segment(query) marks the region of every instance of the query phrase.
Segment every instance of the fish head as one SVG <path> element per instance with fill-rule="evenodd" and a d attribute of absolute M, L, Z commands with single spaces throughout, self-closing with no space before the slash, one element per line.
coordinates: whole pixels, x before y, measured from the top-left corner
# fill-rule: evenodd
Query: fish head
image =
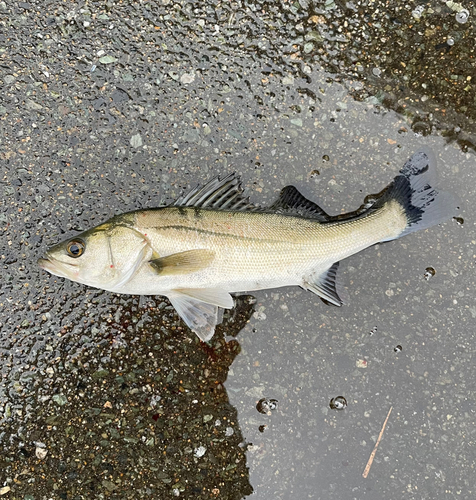
<path fill-rule="evenodd" d="M 149 248 L 144 236 L 133 229 L 123 225 L 108 221 L 108 222 L 64 241 L 48 249 L 44 257 L 38 259 L 38 266 L 54 275 L 87 285 L 106 290 L 115 290 L 126 284 L 141 264 Z"/>
<path fill-rule="evenodd" d="M 38 260 L 38 265 L 42 268 L 54 275 L 92 286 L 98 286 L 101 280 L 110 278 L 112 263 L 108 232 L 99 227 L 82 233 L 64 241 L 48 249 L 45 255 Z"/>

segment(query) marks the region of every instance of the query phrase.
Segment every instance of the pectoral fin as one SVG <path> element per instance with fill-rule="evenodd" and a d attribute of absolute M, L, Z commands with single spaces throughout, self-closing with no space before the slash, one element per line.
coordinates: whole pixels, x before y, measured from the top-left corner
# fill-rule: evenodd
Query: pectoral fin
<path fill-rule="evenodd" d="M 209 304 L 191 297 L 178 291 L 172 291 L 167 296 L 177 312 L 191 330 L 195 332 L 202 341 L 206 342 L 212 338 L 218 321 L 218 306 Z"/>
<path fill-rule="evenodd" d="M 327 270 L 319 274 L 315 273 L 305 278 L 303 282 L 302 287 L 316 294 L 325 300 L 337 306 L 341 306 L 343 302 L 337 291 L 336 280 L 336 276 L 339 262 L 336 262 Z"/>
<path fill-rule="evenodd" d="M 198 271 L 207 267 L 213 261 L 215 254 L 213 251 L 205 249 L 197 249 L 173 254 L 168 256 L 150 260 L 149 263 L 156 272 L 161 275 L 172 275 L 187 274 Z"/>

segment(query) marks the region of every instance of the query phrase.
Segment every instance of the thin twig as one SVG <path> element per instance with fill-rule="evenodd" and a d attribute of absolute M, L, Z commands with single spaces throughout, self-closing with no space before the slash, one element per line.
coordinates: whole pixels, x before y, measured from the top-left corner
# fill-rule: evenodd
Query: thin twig
<path fill-rule="evenodd" d="M 384 422 L 373 450 L 362 475 L 363 475 L 364 478 L 367 478 L 369 472 L 375 456 L 377 449 L 382 437 L 388 420 L 393 408 L 393 405 L 390 409 Z"/>

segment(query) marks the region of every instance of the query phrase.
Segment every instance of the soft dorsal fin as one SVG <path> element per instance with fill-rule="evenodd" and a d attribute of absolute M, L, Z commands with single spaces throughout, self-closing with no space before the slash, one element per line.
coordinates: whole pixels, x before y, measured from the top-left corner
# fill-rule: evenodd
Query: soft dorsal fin
<path fill-rule="evenodd" d="M 198 186 L 176 200 L 173 206 L 189 207 L 221 209 L 222 210 L 257 210 L 256 206 L 249 202 L 249 198 L 243 196 L 243 190 L 240 177 L 232 173 L 221 179 L 218 176 L 213 179 L 203 186 Z"/>
<path fill-rule="evenodd" d="M 290 185 L 283 188 L 278 198 L 267 210 L 274 212 L 300 216 L 305 217 L 314 218 L 322 222 L 326 222 L 330 220 L 330 216 L 321 208 L 316 204 L 304 197 L 294 186 Z"/>

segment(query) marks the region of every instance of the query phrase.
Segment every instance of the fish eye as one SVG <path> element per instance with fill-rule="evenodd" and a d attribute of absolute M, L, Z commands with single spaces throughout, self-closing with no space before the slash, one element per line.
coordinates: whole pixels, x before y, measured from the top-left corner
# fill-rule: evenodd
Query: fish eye
<path fill-rule="evenodd" d="M 82 255 L 85 249 L 85 245 L 83 241 L 79 240 L 73 240 L 69 242 L 68 243 L 66 248 L 67 252 L 71 257 L 76 258 Z"/>

